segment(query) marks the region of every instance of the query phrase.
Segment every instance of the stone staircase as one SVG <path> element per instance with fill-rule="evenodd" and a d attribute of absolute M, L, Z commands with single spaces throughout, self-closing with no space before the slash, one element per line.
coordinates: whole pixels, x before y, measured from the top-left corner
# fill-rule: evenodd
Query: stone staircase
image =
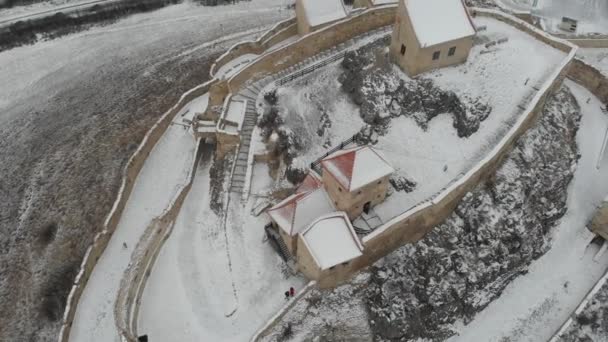
<path fill-rule="evenodd" d="M 327 64 L 335 61 L 343 57 L 344 53 L 351 48 L 357 47 L 357 43 L 371 36 L 382 34 L 390 34 L 391 25 L 370 32 L 317 54 L 301 62 L 291 66 L 275 74 L 268 76 L 263 79 L 248 85 L 240 91 L 234 98 L 236 100 L 247 101 L 246 112 L 240 136 L 240 142 L 230 188 L 230 192 L 242 194 L 246 190 L 249 155 L 253 131 L 257 122 L 257 114 L 256 105 L 257 99 L 260 93 L 265 86 L 273 82 L 275 87 L 279 86 L 285 83 L 309 73 Z"/>
<path fill-rule="evenodd" d="M 377 213 L 372 209 L 367 213 L 363 212 L 353 223 L 353 227 L 356 233 L 364 236 L 370 233 L 378 227 L 382 225 L 383 223 Z"/>
<path fill-rule="evenodd" d="M 288 262 L 294 258 L 289 251 L 283 240 L 279 234 L 269 225 L 265 226 L 265 230 L 271 244 L 284 261 L 290 263 Z"/>
<path fill-rule="evenodd" d="M 236 159 L 236 163 L 231 184 L 231 192 L 238 193 L 243 193 L 245 187 L 247 175 L 248 163 L 252 135 L 257 121 L 256 99 L 261 89 L 255 85 L 251 85 L 244 89 L 235 97 L 246 101 L 246 108 L 245 115 L 240 135 L 241 142 L 240 143 Z"/>

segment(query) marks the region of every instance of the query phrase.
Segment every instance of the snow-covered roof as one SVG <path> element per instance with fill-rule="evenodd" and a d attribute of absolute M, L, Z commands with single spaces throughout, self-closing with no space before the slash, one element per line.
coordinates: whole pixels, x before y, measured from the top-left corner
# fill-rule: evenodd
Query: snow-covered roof
<path fill-rule="evenodd" d="M 324 169 L 332 174 L 341 185 L 349 192 L 356 190 L 394 172 L 393 167 L 376 150 L 369 146 L 360 146 L 353 148 L 339 151 L 323 159 L 321 163 Z"/>
<path fill-rule="evenodd" d="M 420 46 L 425 47 L 434 45 L 470 36 L 475 35 L 475 29 L 464 5 L 461 0 L 401 0 L 405 2 L 405 6 Z"/>
<path fill-rule="evenodd" d="M 344 212 L 335 212 L 319 218 L 311 224 L 305 231 L 301 233 L 301 238 L 313 257 L 318 266 L 323 270 L 348 261 L 362 255 L 363 247 L 350 222 L 347 216 Z"/>
<path fill-rule="evenodd" d="M 316 26 L 321 25 L 342 19 L 347 16 L 347 11 L 342 1 L 343 0 L 302 0 L 302 5 L 308 21 L 311 26 Z"/>
<path fill-rule="evenodd" d="M 304 180 L 298 187 L 296 191 L 297 193 L 304 192 L 309 192 L 315 190 L 319 188 L 323 185 L 321 179 L 318 174 L 314 171 L 310 169 L 307 175 Z"/>
<path fill-rule="evenodd" d="M 298 192 L 288 197 L 273 207 L 267 210 L 268 214 L 284 232 L 291 236 L 296 235 L 307 227 L 309 223 L 320 216 L 333 212 L 335 209 L 326 191 L 321 187 L 312 191 L 304 192 Z"/>

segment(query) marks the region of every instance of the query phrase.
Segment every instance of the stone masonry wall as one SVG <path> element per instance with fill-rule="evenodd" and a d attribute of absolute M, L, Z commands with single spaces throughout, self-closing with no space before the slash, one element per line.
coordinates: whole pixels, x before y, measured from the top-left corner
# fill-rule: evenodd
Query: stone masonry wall
<path fill-rule="evenodd" d="M 143 139 L 139 147 L 127 164 L 123 172 L 122 184 L 113 207 L 104 224 L 104 229 L 95 238 L 93 243 L 86 252 L 81 268 L 68 297 L 62 321 L 62 326 L 58 338 L 58 342 L 68 342 L 71 328 L 78 303 L 87 282 L 96 264 L 108 243 L 117 226 L 139 173 L 151 151 L 169 126 L 176 115 L 188 103 L 194 99 L 207 93 L 210 87 L 218 81 L 212 80 L 189 91 L 183 95 L 175 106 L 168 110 L 150 130 Z"/>

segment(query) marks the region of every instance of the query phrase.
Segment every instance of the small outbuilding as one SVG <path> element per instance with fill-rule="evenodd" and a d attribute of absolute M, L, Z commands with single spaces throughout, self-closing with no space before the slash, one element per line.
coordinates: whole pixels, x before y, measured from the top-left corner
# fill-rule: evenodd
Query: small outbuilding
<path fill-rule="evenodd" d="M 334 212 L 318 218 L 314 221 L 301 233 L 301 237 L 298 242 L 298 265 L 300 270 L 311 279 L 319 279 L 324 271 L 340 271 L 335 268 L 344 267 L 352 260 L 363 254 L 363 247 L 347 215 L 343 212 Z"/>
<path fill-rule="evenodd" d="M 321 161 L 323 183 L 327 192 L 333 201 L 333 205 L 339 210 L 347 213 L 349 218 L 354 219 L 359 216 L 362 212 L 366 212 L 376 205 L 384 201 L 388 190 L 389 180 L 390 175 L 394 172 L 393 168 L 380 153 L 370 146 L 360 146 L 338 151 L 328 156 Z"/>
<path fill-rule="evenodd" d="M 321 216 L 336 211 L 330 198 L 322 186 L 318 177 L 309 174 L 305 180 L 298 188 L 295 193 L 274 206 L 266 210 L 274 226 L 278 231 L 283 241 L 292 255 L 296 255 L 297 250 L 297 235 L 305 229 L 312 221 Z"/>
<path fill-rule="evenodd" d="M 332 23 L 347 17 L 348 12 L 342 0 L 296 0 L 296 15 L 299 35 L 304 35 L 317 30 Z"/>
<path fill-rule="evenodd" d="M 399 0 L 390 50 L 392 58 L 410 77 L 433 69 L 460 64 L 466 62 L 473 44 L 473 38 L 476 32 L 475 28 L 468 12 L 462 0 Z"/>

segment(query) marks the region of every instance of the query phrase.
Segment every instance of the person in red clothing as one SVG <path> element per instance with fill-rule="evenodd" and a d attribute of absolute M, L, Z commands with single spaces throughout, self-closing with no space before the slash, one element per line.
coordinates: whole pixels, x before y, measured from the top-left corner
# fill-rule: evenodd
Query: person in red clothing
<path fill-rule="evenodd" d="M 289 292 L 289 293 L 292 298 L 295 294 L 295 289 L 292 287 L 290 287 Z"/>

